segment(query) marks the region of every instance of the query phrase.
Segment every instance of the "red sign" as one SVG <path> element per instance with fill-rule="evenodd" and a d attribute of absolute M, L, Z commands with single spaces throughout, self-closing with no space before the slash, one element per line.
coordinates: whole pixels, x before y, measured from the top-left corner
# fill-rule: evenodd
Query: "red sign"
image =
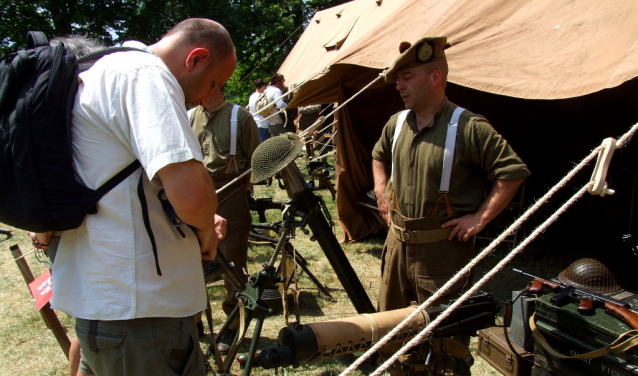
<path fill-rule="evenodd" d="M 37 310 L 39 311 L 47 302 L 49 302 L 52 296 L 52 281 L 50 272 L 47 268 L 41 275 L 28 285 L 34 298 Z"/>

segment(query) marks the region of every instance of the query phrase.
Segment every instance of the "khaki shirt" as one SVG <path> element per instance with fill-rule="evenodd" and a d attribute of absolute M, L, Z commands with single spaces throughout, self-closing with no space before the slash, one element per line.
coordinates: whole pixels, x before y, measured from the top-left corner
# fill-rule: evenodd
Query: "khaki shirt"
<path fill-rule="evenodd" d="M 231 176 L 235 176 L 250 168 L 250 161 L 254 151 L 260 142 L 258 129 L 252 115 L 243 108 L 239 108 L 238 115 L 236 152 L 235 159 L 240 172 L 237 172 L 233 163 L 227 176 L 225 172 L 231 158 L 230 153 L 230 120 L 233 104 L 225 100 L 222 105 L 212 111 L 209 117 L 201 106 L 197 107 L 191 115 L 190 120 L 191 125 L 200 143 L 203 154 L 203 162 L 213 180 L 226 179 Z"/>
<path fill-rule="evenodd" d="M 457 106 L 446 99 L 442 107 L 435 115 L 433 121 L 418 132 L 415 113 L 410 112 L 396 142 L 394 156 L 391 151 L 398 114 L 392 116 L 383 129 L 382 134 L 372 152 L 373 159 L 381 161 L 390 167 L 392 156 L 394 160 L 394 173 L 393 182 L 389 181 L 386 191 L 390 208 L 394 208 L 394 203 L 390 199 L 391 189 L 394 188 L 399 213 L 410 218 L 419 218 L 430 216 L 438 197 L 442 171 L 442 165 L 448 124 Z M 455 214 L 466 214 L 476 212 L 485 199 L 486 182 L 497 180 L 514 180 L 528 177 L 530 173 L 527 167 L 512 149 L 504 138 L 494 130 L 487 120 L 466 110 L 459 119 L 455 153 L 448 196 L 450 203 Z M 446 216 L 445 205 L 442 201 L 437 216 Z"/>

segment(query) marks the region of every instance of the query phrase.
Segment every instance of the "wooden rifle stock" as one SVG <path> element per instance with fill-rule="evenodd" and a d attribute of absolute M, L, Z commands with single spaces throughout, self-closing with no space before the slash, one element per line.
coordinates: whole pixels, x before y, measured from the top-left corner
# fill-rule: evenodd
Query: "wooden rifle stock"
<path fill-rule="evenodd" d="M 581 298 L 580 297 L 578 306 L 577 311 L 582 314 L 594 314 L 594 309 L 595 311 L 593 299 L 587 298 Z"/>
<path fill-rule="evenodd" d="M 632 312 L 626 308 L 610 302 L 605 302 L 604 308 L 606 313 L 621 320 L 634 329 L 638 329 L 638 315 Z"/>
<path fill-rule="evenodd" d="M 542 295 L 543 293 L 543 288 L 544 286 L 549 287 L 553 291 L 560 286 L 556 283 L 540 279 L 534 279 L 531 284 L 531 285 L 528 289 L 529 292 L 536 295 Z"/>

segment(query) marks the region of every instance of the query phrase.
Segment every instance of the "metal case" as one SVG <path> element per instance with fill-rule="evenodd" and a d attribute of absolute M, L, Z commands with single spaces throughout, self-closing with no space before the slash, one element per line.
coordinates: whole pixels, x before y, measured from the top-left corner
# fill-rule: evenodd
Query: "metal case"
<path fill-rule="evenodd" d="M 532 363 L 527 361 L 518 359 L 512 352 L 506 342 L 502 327 L 494 327 L 478 331 L 479 338 L 478 345 L 478 355 L 489 363 L 494 368 L 504 375 L 510 376 L 529 376 L 531 372 Z M 515 343 L 512 342 L 512 345 L 519 354 L 530 359 L 534 355 L 525 351 Z"/>

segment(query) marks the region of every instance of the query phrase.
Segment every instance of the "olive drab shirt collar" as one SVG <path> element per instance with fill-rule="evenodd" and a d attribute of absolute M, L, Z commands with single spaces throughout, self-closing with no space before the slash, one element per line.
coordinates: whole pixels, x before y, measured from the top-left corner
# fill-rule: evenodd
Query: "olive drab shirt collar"
<path fill-rule="evenodd" d="M 430 122 L 423 127 L 420 132 L 417 129 L 417 124 L 416 115 L 415 111 L 410 111 L 407 118 L 407 123 L 410 128 L 417 134 L 421 133 L 423 130 L 432 128 L 437 120 L 442 114 L 445 110 L 447 106 L 448 100 L 447 96 L 445 96 L 443 101 L 439 109 L 435 114 Z"/>
<path fill-rule="evenodd" d="M 216 113 L 222 109 L 227 105 L 228 101 L 229 100 L 224 99 L 224 101 L 218 106 L 211 111 L 210 110 L 210 114 L 205 108 L 204 112 L 206 115 L 208 120 L 209 119 Z"/>

